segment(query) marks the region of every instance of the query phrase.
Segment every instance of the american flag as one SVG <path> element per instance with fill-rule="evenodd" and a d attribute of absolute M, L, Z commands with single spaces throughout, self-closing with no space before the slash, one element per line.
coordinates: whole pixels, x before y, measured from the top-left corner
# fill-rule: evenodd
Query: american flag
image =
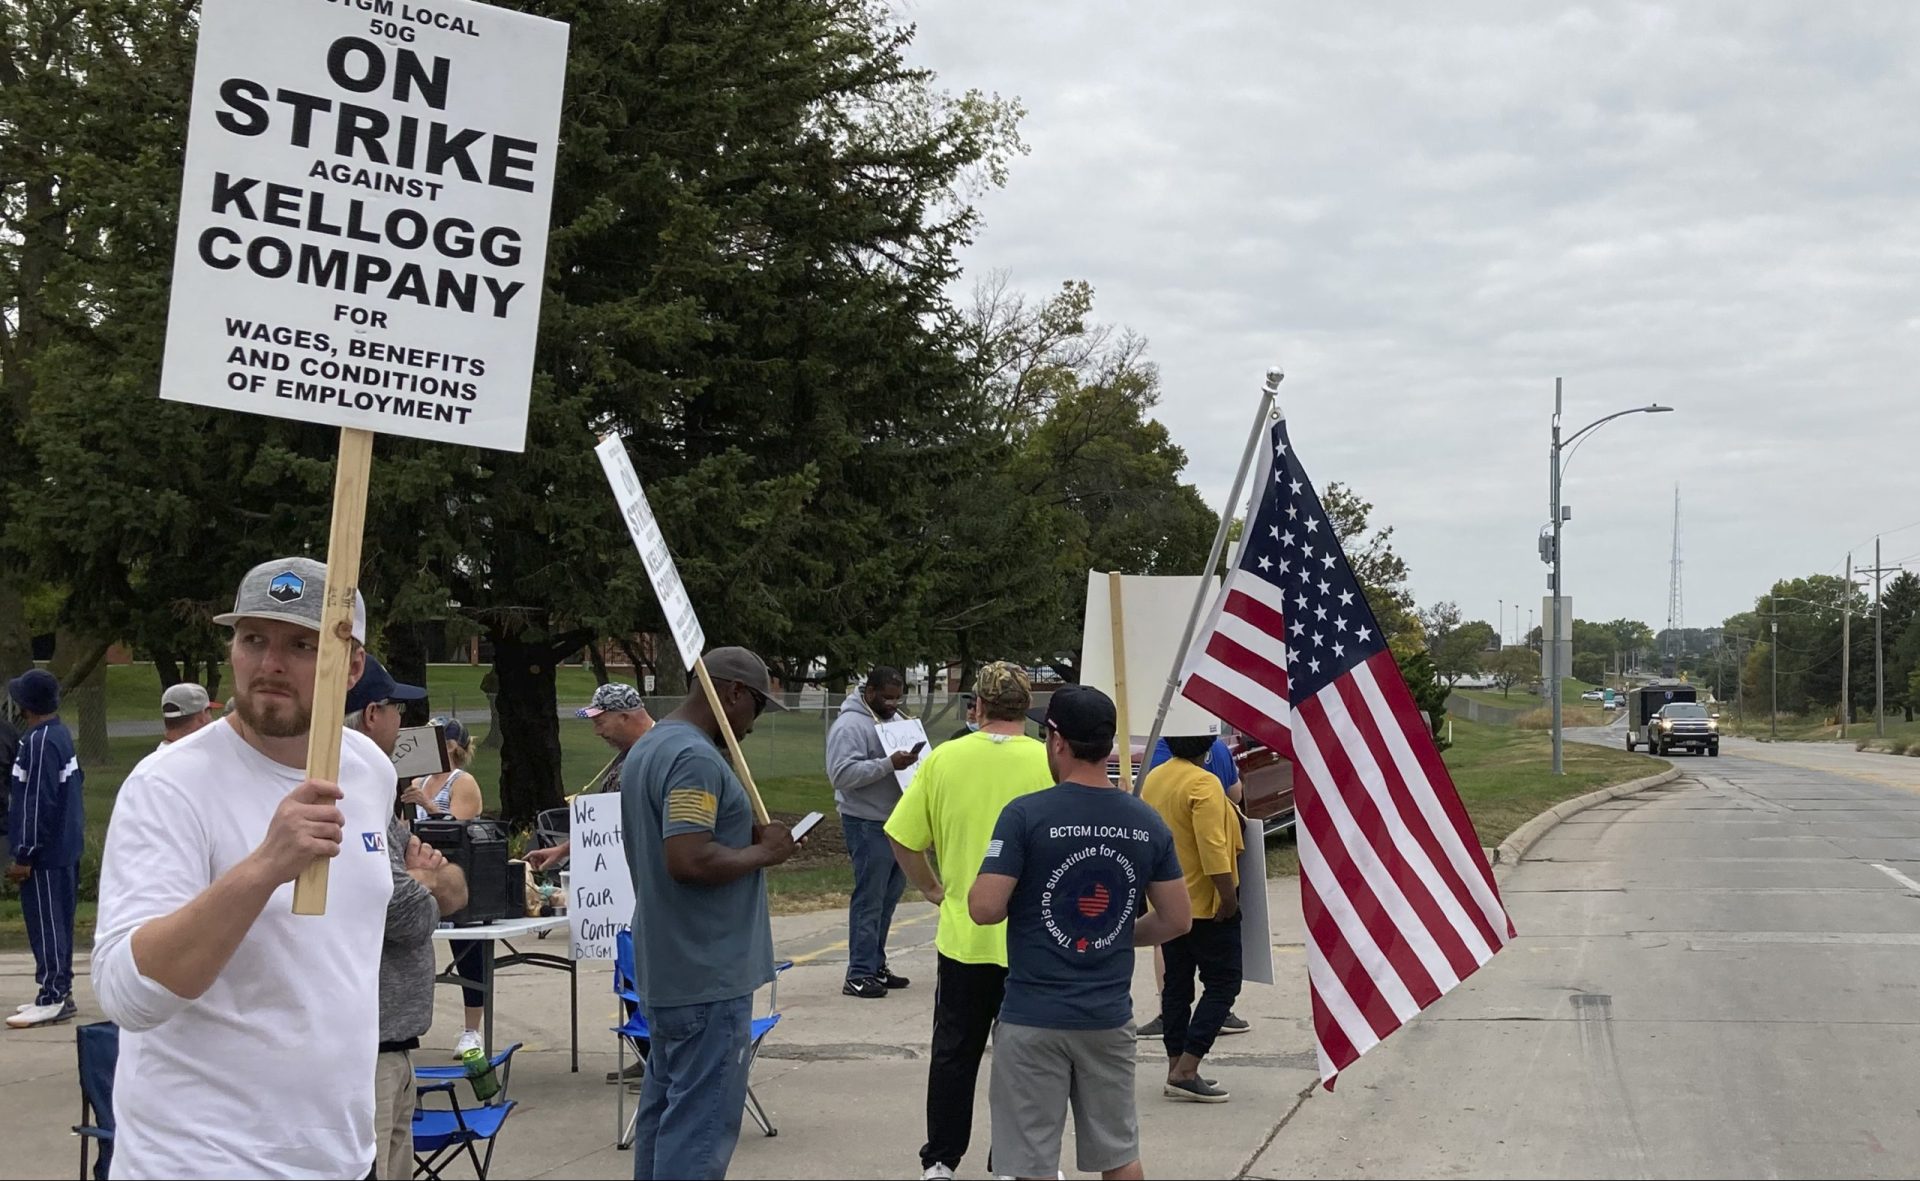
<path fill-rule="evenodd" d="M 1182 693 L 1232 726 L 1292 758 L 1312 1010 L 1322 1082 L 1331 1090 L 1340 1071 L 1488 961 L 1514 934 L 1474 830 L 1316 493 L 1291 448 L 1283 419 L 1269 431 L 1237 560 L 1183 666 Z"/>

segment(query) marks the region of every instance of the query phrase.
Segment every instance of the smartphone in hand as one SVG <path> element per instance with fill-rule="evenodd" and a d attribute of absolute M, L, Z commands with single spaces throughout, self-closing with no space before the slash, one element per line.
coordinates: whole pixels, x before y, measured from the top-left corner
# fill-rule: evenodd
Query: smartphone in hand
<path fill-rule="evenodd" d="M 790 831 L 791 838 L 797 843 L 803 840 L 823 818 L 823 814 L 817 811 L 809 813 L 794 824 Z"/>

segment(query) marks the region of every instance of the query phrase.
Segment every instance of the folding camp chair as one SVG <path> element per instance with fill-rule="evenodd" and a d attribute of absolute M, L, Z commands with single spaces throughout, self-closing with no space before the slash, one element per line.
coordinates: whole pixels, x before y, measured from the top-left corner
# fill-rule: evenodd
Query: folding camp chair
<path fill-rule="evenodd" d="M 617 936 L 613 986 L 616 996 L 633 1006 L 625 1023 L 615 1027 L 617 1068 L 624 1075 L 626 1057 L 630 1049 L 637 1060 L 645 1062 L 650 1044 L 650 1033 L 635 990 L 634 955 L 630 931 L 622 930 Z M 783 961 L 775 966 L 775 979 L 771 984 L 768 1016 L 754 1018 L 751 1024 L 747 1066 L 749 1073 L 763 1041 L 782 1019 L 777 1000 L 778 975 L 793 966 L 791 961 Z M 623 1111 L 627 1085 L 616 1087 L 616 1147 L 623 1150 L 632 1148 L 639 1109 L 630 1117 Z M 778 1131 L 749 1082 L 745 1102 L 745 1111 L 768 1137 L 777 1136 Z"/>
<path fill-rule="evenodd" d="M 76 1027 L 78 1069 L 82 1100 L 81 1123 L 73 1126 L 71 1130 L 81 1138 L 79 1181 L 87 1181 L 89 1150 L 97 1142 L 98 1152 L 93 1171 L 94 1181 L 104 1181 L 108 1177 L 113 1148 L 115 1124 L 112 1105 L 112 1092 L 118 1052 L 118 1027 L 110 1022 L 99 1022 Z"/>
<path fill-rule="evenodd" d="M 484 1106 L 461 1106 L 458 1089 L 467 1077 L 464 1065 L 415 1068 L 418 1101 L 413 1122 L 414 1176 L 440 1181 L 444 1167 L 464 1151 L 480 1181 L 486 1180 L 498 1134 L 516 1104 L 508 1095 L 512 1056 L 522 1045 L 514 1042 L 489 1060 L 499 1079 L 500 1091 Z M 426 1100 L 430 1094 L 445 1094 L 448 1099 L 448 1108 L 427 1107 Z M 484 1158 L 477 1149 L 480 1142 L 487 1144 Z"/>
<path fill-rule="evenodd" d="M 532 847 L 538 849 L 550 848 L 569 839 L 570 831 L 571 809 L 567 807 L 544 809 L 536 814 Z"/>

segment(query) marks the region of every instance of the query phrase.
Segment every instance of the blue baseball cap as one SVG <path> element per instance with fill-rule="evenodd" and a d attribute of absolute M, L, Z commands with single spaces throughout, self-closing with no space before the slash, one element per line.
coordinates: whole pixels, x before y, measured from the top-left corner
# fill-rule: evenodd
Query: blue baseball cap
<path fill-rule="evenodd" d="M 374 704 L 384 701 L 416 701 L 425 699 L 429 694 L 426 688 L 395 681 L 371 652 L 366 652 L 363 675 L 347 694 L 345 712 L 350 715 L 357 713 Z"/>

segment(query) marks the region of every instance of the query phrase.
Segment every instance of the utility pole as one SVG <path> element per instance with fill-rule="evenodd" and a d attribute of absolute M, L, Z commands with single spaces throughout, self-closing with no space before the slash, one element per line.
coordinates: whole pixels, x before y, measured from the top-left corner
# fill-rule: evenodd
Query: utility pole
<path fill-rule="evenodd" d="M 1771 629 L 1770 650 L 1771 664 L 1770 713 L 1769 731 L 1771 739 L 1777 739 L 1777 725 L 1778 615 L 1774 597 L 1771 593 L 1768 597 Z"/>
<path fill-rule="evenodd" d="M 1884 677 L 1883 672 L 1881 583 L 1883 574 L 1880 537 L 1875 538 L 1875 663 L 1876 685 L 1875 700 L 1876 736 L 1885 737 L 1883 700 L 1884 694 Z"/>
<path fill-rule="evenodd" d="M 1504 632 L 1504 599 L 1498 600 L 1499 608 L 1496 618 L 1496 629 L 1500 632 Z M 1499 647 L 1504 647 L 1504 637 Z"/>
<path fill-rule="evenodd" d="M 1850 552 L 1846 559 L 1845 587 L 1843 596 L 1842 698 L 1840 708 L 1839 734 L 1842 739 L 1846 737 L 1851 714 L 1850 681 L 1851 647 L 1850 642 L 1851 594 L 1853 590 L 1851 556 Z"/>

